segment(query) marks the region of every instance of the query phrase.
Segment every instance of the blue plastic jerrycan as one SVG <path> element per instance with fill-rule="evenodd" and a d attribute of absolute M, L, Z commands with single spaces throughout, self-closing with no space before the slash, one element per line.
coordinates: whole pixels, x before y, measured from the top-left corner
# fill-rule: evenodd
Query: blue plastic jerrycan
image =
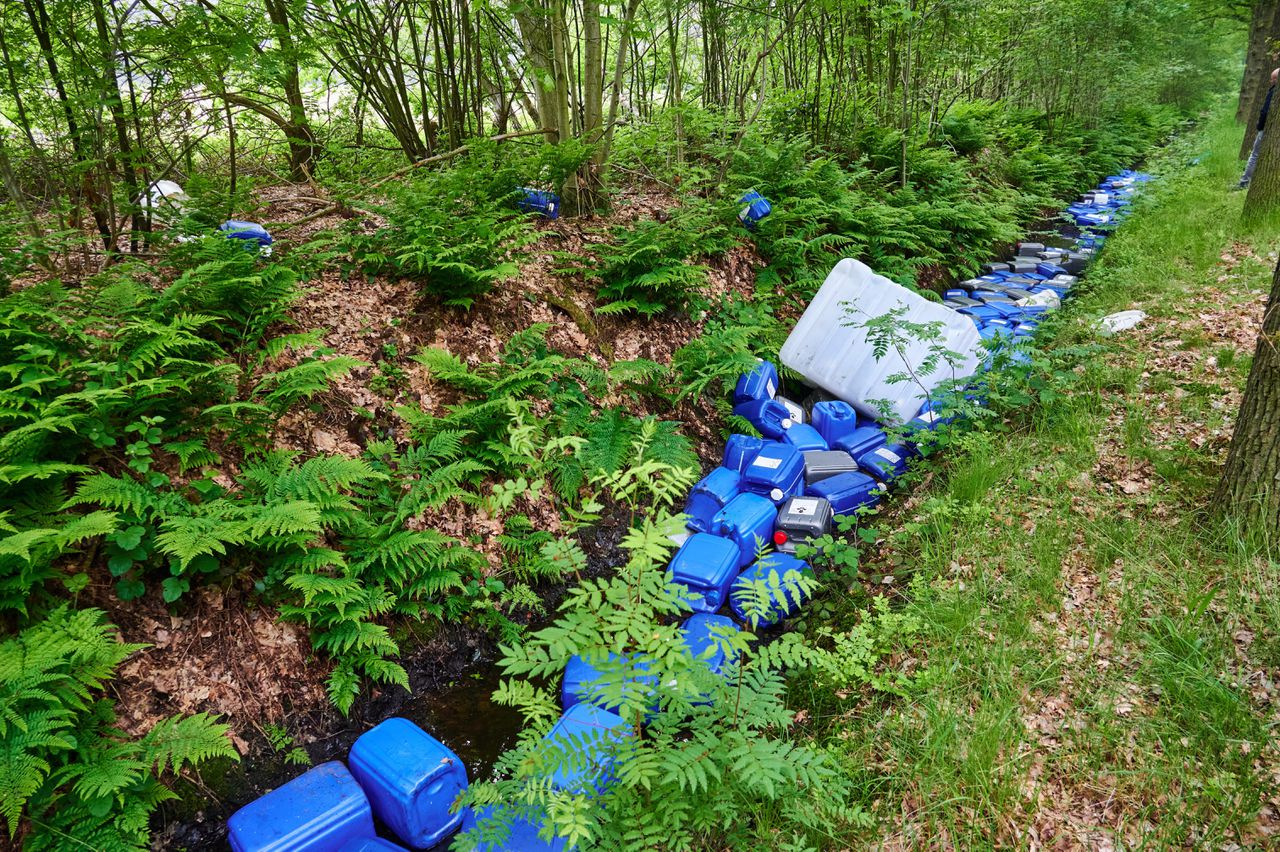
<path fill-rule="evenodd" d="M 713 519 L 711 532 L 734 542 L 739 551 L 739 567 L 745 566 L 755 559 L 757 553 L 770 544 L 778 511 L 777 506 L 769 498 L 750 493 L 743 493 L 734 498 Z"/>
<path fill-rule="evenodd" d="M 402 841 L 415 848 L 431 848 L 459 829 L 462 817 L 460 813 L 451 813 L 450 808 L 468 784 L 465 765 L 450 749 L 408 719 L 395 717 L 382 722 L 359 737 L 352 746 L 349 757 L 350 772 L 365 791 L 374 812 Z"/>
<path fill-rule="evenodd" d="M 560 197 L 553 192 L 524 187 L 519 190 L 521 194 L 516 206 L 523 212 L 537 214 L 548 220 L 553 220 L 558 218 L 560 210 Z"/>
<path fill-rule="evenodd" d="M 260 251 L 268 249 L 273 243 L 273 237 L 263 226 L 257 223 L 239 220 L 229 220 L 222 223 L 218 228 L 227 238 L 244 241 L 245 245 Z"/>
<path fill-rule="evenodd" d="M 738 434 L 731 434 L 726 442 L 722 462 L 722 467 L 741 473 L 751 462 L 763 447 L 766 442 L 760 438 Z"/>
<path fill-rule="evenodd" d="M 828 449 L 828 443 L 816 429 L 807 423 L 794 423 L 783 432 L 782 442 L 791 445 L 802 452 Z"/>
<path fill-rule="evenodd" d="M 759 222 L 772 213 L 771 203 L 755 190 L 750 190 L 739 199 L 738 203 L 740 207 L 738 218 L 743 225 L 750 230 L 755 230 Z"/>
<path fill-rule="evenodd" d="M 735 470 L 725 467 L 718 467 L 693 486 L 686 503 L 685 513 L 689 518 L 687 522 L 688 527 L 698 532 L 710 532 L 714 517 L 741 491 L 741 475 Z"/>
<path fill-rule="evenodd" d="M 277 852 L 285 849 L 305 852 L 338 849 L 350 843 L 375 837 L 371 806 L 364 791 L 344 765 L 338 761 L 331 761 L 317 766 L 239 809 L 228 820 L 228 837 L 233 852 Z"/>
<path fill-rule="evenodd" d="M 795 614 L 807 600 L 807 595 L 798 584 L 800 577 L 810 569 L 806 563 L 789 554 L 769 553 L 740 574 L 732 589 L 730 607 L 735 616 L 744 623 L 757 628 L 769 627 Z M 756 588 L 761 581 L 766 584 L 768 598 L 763 612 L 753 611 L 751 590 Z"/>
<path fill-rule="evenodd" d="M 790 410 L 782 403 L 772 399 L 746 401 L 734 406 L 733 413 L 747 420 L 764 436 L 773 440 L 780 440 L 785 431 L 792 423 Z"/>
<path fill-rule="evenodd" d="M 695 612 L 715 613 L 726 603 L 730 584 L 736 577 L 739 565 L 739 549 L 732 540 L 705 533 L 697 533 L 689 538 L 678 550 L 671 561 L 668 568 L 672 581 L 690 590 L 687 600 Z"/>
<path fill-rule="evenodd" d="M 768 497 L 774 504 L 779 504 L 787 498 L 803 492 L 804 458 L 802 451 L 787 443 L 772 442 L 764 446 L 742 475 L 741 491 Z"/>
<path fill-rule="evenodd" d="M 885 486 L 864 473 L 853 471 L 839 474 L 807 486 L 806 495 L 827 499 L 835 515 L 851 515 L 861 508 L 875 505 L 883 495 Z"/>
<path fill-rule="evenodd" d="M 829 445 L 833 445 L 840 439 L 856 430 L 859 426 L 857 413 L 852 406 L 841 400 L 820 401 L 813 406 L 811 424 Z"/>
<path fill-rule="evenodd" d="M 561 690 L 561 708 L 567 710 L 579 703 L 588 700 L 592 685 L 600 681 L 604 676 L 599 667 L 591 663 L 581 655 L 574 655 L 567 662 L 563 676 Z M 627 691 L 630 692 L 632 682 L 644 693 L 651 692 L 652 685 L 656 683 L 656 676 L 644 674 L 648 669 L 647 664 L 642 661 L 631 666 L 635 673 L 628 682 Z M 627 659 L 619 655 L 610 653 L 607 658 L 612 663 L 623 665 L 628 663 Z M 614 714 L 619 713 L 619 704 L 614 704 L 603 708 Z M 605 702 L 598 700 L 593 703 L 597 705 Z"/>
<path fill-rule="evenodd" d="M 776 367 L 770 362 L 762 360 L 754 367 L 740 376 L 735 386 L 733 396 L 734 406 L 747 402 L 773 399 L 777 394 L 780 384 L 780 379 Z"/>
<path fill-rule="evenodd" d="M 613 768 L 617 746 L 632 734 L 630 725 L 618 715 L 581 701 L 565 711 L 544 740 L 563 753 L 563 759 L 554 760 L 556 767 L 550 774 L 550 785 L 557 790 L 576 793 L 603 793 L 613 782 L 616 776 Z"/>
<path fill-rule="evenodd" d="M 463 831 L 475 839 L 487 837 L 492 839 L 481 841 L 476 848 L 480 852 L 565 852 L 568 848 L 565 838 L 556 837 L 549 840 L 543 840 L 540 836 L 546 821 L 545 813 L 533 812 L 534 809 L 503 805 L 489 805 L 477 813 L 468 809 L 464 818 Z"/>

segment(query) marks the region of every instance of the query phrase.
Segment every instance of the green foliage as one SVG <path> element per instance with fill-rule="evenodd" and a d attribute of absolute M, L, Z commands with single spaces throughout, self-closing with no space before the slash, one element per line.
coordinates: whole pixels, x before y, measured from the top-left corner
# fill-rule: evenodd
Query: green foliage
<path fill-rule="evenodd" d="M 387 223 L 375 233 L 348 232 L 343 241 L 353 260 L 368 274 L 384 274 L 416 281 L 424 293 L 448 305 L 468 308 L 496 284 L 513 277 L 519 268 L 513 256 L 536 237 L 526 220 L 515 212 L 516 183 L 504 186 L 487 175 L 482 179 L 475 163 L 464 163 L 447 171 L 420 173 L 391 189 L 389 201 L 379 210 Z"/>
<path fill-rule="evenodd" d="M 113 702 L 98 695 L 119 664 L 142 646 L 121 644 L 113 638 L 115 630 L 96 610 L 71 611 L 64 606 L 51 611 L 46 618 L 0 644 L 0 746 L 4 753 L 0 775 L 0 804 L 11 839 L 24 819 L 30 822 L 25 849 L 62 849 L 67 837 L 93 849 L 148 849 L 150 815 L 162 802 L 177 797 L 161 780 L 214 758 L 238 758 L 226 735 L 226 727 L 205 714 L 164 719 L 139 739 L 130 739 L 114 727 Z"/>
<path fill-rule="evenodd" d="M 911 677 L 884 670 L 882 661 L 915 636 L 919 622 L 880 607 L 865 624 L 849 632 L 822 631 L 815 644 L 789 633 L 771 644 L 755 643 L 749 634 L 730 631 L 714 639 L 729 658 L 724 676 L 716 676 L 681 642 L 675 621 L 687 613 L 681 588 L 665 581 L 663 569 L 673 546 L 667 536 L 680 522 L 669 519 L 643 521 L 623 539 L 629 558 L 614 577 L 587 581 L 571 591 L 556 622 L 519 645 L 504 648 L 503 668 L 508 675 L 494 699 L 521 708 L 529 723 L 520 745 L 500 759 L 495 781 L 474 785 L 465 796 L 470 803 L 503 802 L 509 813 L 544 813 L 549 830 L 584 849 L 701 848 L 761 848 L 779 834 L 795 838 L 802 848 L 813 848 L 843 828 L 867 825 L 867 818 L 847 771 L 821 748 L 798 743 L 788 735 L 796 718 L 783 701 L 787 674 L 807 670 L 840 690 L 857 684 L 892 693 L 911 688 Z M 559 675 L 571 655 L 582 655 L 601 675 L 586 687 L 588 702 L 617 707 L 623 718 L 635 725 L 632 735 L 606 749 L 617 779 L 601 793 L 551 788 L 545 779 L 556 770 L 584 769 L 581 745 L 549 744 L 541 738 L 558 715 L 553 697 L 533 684 Z M 587 766 L 589 775 L 605 758 L 598 753 Z M 461 841 L 466 849 L 479 838 L 469 835 Z M 811 578 L 802 581 L 810 593 L 815 585 Z"/>
<path fill-rule="evenodd" d="M 590 259 L 579 258 L 580 270 L 600 283 L 599 295 L 603 303 L 596 311 L 603 314 L 636 313 L 651 316 L 669 310 L 694 310 L 705 306 L 702 289 L 708 269 L 695 261 L 724 251 L 733 244 L 733 237 L 725 223 L 728 214 L 694 198 L 689 198 L 664 221 L 645 219 L 632 225 L 614 228 L 613 241 L 595 247 Z"/>

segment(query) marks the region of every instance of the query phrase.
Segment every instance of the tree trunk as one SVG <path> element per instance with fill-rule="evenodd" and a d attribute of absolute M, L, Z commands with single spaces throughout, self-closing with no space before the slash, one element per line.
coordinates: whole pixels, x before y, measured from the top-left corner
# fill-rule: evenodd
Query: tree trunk
<path fill-rule="evenodd" d="M 1274 533 L 1280 526 L 1280 351 L 1276 348 L 1280 342 L 1280 264 L 1275 273 L 1241 408 L 1236 423 L 1228 457 L 1215 498 L 1216 504 L 1224 513 L 1241 521 L 1247 529 L 1263 534 Z"/>
<path fill-rule="evenodd" d="M 1267 36 L 1272 21 L 1280 4 L 1277 0 L 1256 0 L 1253 7 L 1245 67 L 1242 78 L 1236 116 L 1237 122 L 1245 122 L 1248 118 L 1258 82 L 1263 79 Z"/>
<path fill-rule="evenodd" d="M 1280 207 L 1280 118 L 1276 118 L 1268 122 L 1271 127 L 1264 133 L 1258 161 L 1249 186 L 1243 210 L 1245 220 L 1256 220 L 1266 216 Z M 1273 103 L 1273 108 L 1280 109 L 1280 103 Z M 1252 139 L 1253 132 L 1251 127 L 1248 132 Z"/>
<path fill-rule="evenodd" d="M 1261 55 L 1258 69 L 1254 74 L 1252 80 L 1247 86 L 1249 97 L 1245 113 L 1246 123 L 1239 153 L 1241 160 L 1249 155 L 1256 131 L 1256 125 L 1270 84 L 1269 79 L 1271 71 L 1280 63 L 1276 52 L 1277 42 L 1280 42 L 1280 3 L 1272 3 L 1271 14 L 1261 39 Z"/>
<path fill-rule="evenodd" d="M 284 93 L 287 107 L 287 121 L 276 122 L 286 136 L 289 151 L 290 175 L 293 182 L 305 182 L 311 179 L 314 164 L 320 149 L 315 135 L 308 122 L 301 90 L 297 51 L 293 39 L 287 5 L 281 0 L 265 0 L 266 10 L 275 30 L 275 36 L 280 49 L 281 70 L 279 79 Z"/>

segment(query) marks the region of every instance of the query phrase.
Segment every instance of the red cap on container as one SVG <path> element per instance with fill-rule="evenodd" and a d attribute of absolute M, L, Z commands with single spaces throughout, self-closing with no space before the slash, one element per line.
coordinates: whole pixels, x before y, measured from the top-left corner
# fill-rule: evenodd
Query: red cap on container
<path fill-rule="evenodd" d="M 773 536 L 773 540 L 775 544 L 780 545 L 785 544 L 788 540 L 788 536 L 786 532 L 782 530 L 776 530 Z"/>

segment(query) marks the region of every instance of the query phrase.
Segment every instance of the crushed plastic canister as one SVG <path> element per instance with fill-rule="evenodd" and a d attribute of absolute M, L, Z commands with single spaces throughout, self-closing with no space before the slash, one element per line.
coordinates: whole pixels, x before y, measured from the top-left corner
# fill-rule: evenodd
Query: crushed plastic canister
<path fill-rule="evenodd" d="M 800 493 L 803 487 L 804 459 L 802 452 L 789 444 L 774 442 L 763 447 L 742 475 L 740 490 L 767 497 L 778 505 L 789 496 Z"/>
<path fill-rule="evenodd" d="M 560 210 L 560 197 L 553 192 L 524 187 L 519 190 L 521 194 L 517 202 L 517 206 L 522 212 L 539 214 L 546 219 L 553 220 L 558 218 Z"/>
<path fill-rule="evenodd" d="M 874 505 L 880 500 L 884 492 L 884 486 L 864 473 L 858 472 L 847 472 L 817 483 L 806 490 L 807 495 L 825 499 L 835 515 L 851 515 L 861 508 Z"/>
<path fill-rule="evenodd" d="M 809 568 L 806 563 L 788 554 L 772 553 L 765 556 L 740 574 L 731 591 L 731 610 L 741 621 L 754 627 L 767 628 L 798 612 L 807 600 L 807 596 L 798 583 Z M 765 599 L 758 599 L 762 593 Z"/>
<path fill-rule="evenodd" d="M 818 431 L 809 424 L 801 423 L 794 423 L 783 433 L 782 442 L 790 445 L 803 452 L 814 450 L 824 450 L 828 448 L 828 443 Z"/>
<path fill-rule="evenodd" d="M 839 400 L 817 402 L 813 407 L 811 424 L 829 445 L 858 428 L 858 419 L 855 409 L 847 403 Z"/>
<path fill-rule="evenodd" d="M 857 463 L 847 451 L 837 450 L 811 451 L 803 453 L 804 465 L 804 475 L 806 486 L 838 474 L 857 470 Z"/>
<path fill-rule="evenodd" d="M 567 710 L 577 704 L 588 700 L 593 687 L 605 677 L 599 667 L 580 655 L 573 655 L 566 664 L 561 686 L 561 708 Z M 649 668 L 643 661 L 629 669 L 630 674 L 627 678 L 626 693 L 630 694 L 632 684 L 636 684 L 643 694 L 650 693 L 656 681 L 656 676 L 644 674 Z M 619 703 L 609 704 L 604 698 L 598 698 L 592 703 L 614 713 L 619 712 Z M 627 658 L 609 652 L 607 658 L 610 663 L 621 666 L 627 664 Z"/>
<path fill-rule="evenodd" d="M 700 532 L 710 531 L 712 519 L 741 491 L 741 476 L 737 471 L 724 467 L 718 467 L 693 486 L 685 507 L 685 514 L 689 516 L 687 523 L 690 529 Z"/>
<path fill-rule="evenodd" d="M 460 827 L 462 816 L 449 810 L 468 783 L 465 765 L 452 751 L 411 721 L 399 717 L 386 720 L 360 736 L 352 746 L 349 757 L 350 772 L 365 792 L 375 815 L 403 841 L 414 848 L 425 849 L 440 843 Z"/>
<path fill-rule="evenodd" d="M 810 544 L 815 540 L 830 532 L 833 513 L 832 506 L 826 499 L 819 496 L 800 496 L 790 498 L 780 509 L 775 526 L 774 543 L 779 552 L 795 555 L 797 544 Z"/>
<path fill-rule="evenodd" d="M 774 440 L 780 439 L 785 431 L 792 424 L 791 413 L 785 405 L 773 399 L 755 400 L 734 405 L 733 413 L 747 420 L 763 435 Z"/>
<path fill-rule="evenodd" d="M 616 749 L 631 733 L 631 726 L 616 714 L 581 701 L 564 712 L 543 741 L 557 747 L 563 754 L 563 760 L 554 760 L 557 767 L 550 775 L 551 786 L 558 790 L 577 793 L 604 792 L 615 778 L 613 769 Z"/>
<path fill-rule="evenodd" d="M 862 455 L 884 445 L 887 441 L 887 437 L 883 430 L 875 426 L 863 426 L 835 443 L 834 448 L 847 452 L 856 459 Z"/>
<path fill-rule="evenodd" d="M 227 238 L 243 241 L 246 246 L 254 249 L 265 255 L 270 254 L 273 241 L 273 237 L 262 225 L 252 222 L 237 220 L 229 220 L 219 225 L 219 230 L 224 233 Z"/>
<path fill-rule="evenodd" d="M 744 194 L 738 201 L 740 208 L 737 219 L 749 230 L 754 230 L 759 222 L 772 213 L 771 203 L 766 199 L 760 193 L 753 189 Z"/>
<path fill-rule="evenodd" d="M 564 838 L 556 837 L 549 841 L 541 839 L 540 834 L 546 822 L 545 814 L 524 815 L 517 807 L 501 805 L 490 805 L 475 813 L 468 809 L 465 815 L 463 829 L 473 840 L 488 835 L 492 840 L 480 842 L 476 848 L 478 852 L 566 852 L 568 845 Z"/>
<path fill-rule="evenodd" d="M 749 564 L 761 550 L 769 545 L 778 509 L 771 499 L 756 494 L 744 493 L 734 498 L 713 520 L 711 532 L 734 542 L 739 550 L 739 567 Z"/>
<path fill-rule="evenodd" d="M 738 434 L 731 434 L 726 443 L 723 456 L 722 467 L 741 473 L 763 447 L 766 442 L 760 438 Z"/>
<path fill-rule="evenodd" d="M 371 807 L 364 791 L 340 761 L 332 761 L 313 768 L 241 808 L 228 819 L 228 835 L 231 847 L 236 852 L 319 852 L 341 848 L 345 844 L 375 836 Z"/>
<path fill-rule="evenodd" d="M 729 587 L 738 572 L 740 555 L 737 545 L 729 539 L 704 533 L 699 533 L 690 537 L 676 553 L 669 564 L 671 579 L 689 590 L 688 601 L 694 611 L 714 613 L 725 604 Z"/>
<path fill-rule="evenodd" d="M 753 368 L 740 376 L 734 388 L 733 399 L 734 405 L 754 401 L 773 399 L 777 394 L 780 384 L 779 376 L 775 365 L 767 361 L 762 360 Z"/>
<path fill-rule="evenodd" d="M 720 675 L 726 663 L 733 663 L 737 659 L 726 654 L 724 642 L 717 638 L 730 635 L 739 631 L 737 626 L 729 617 L 705 613 L 697 613 L 684 621 L 680 630 L 685 644 L 695 659 L 704 662 L 712 673 Z"/>
<path fill-rule="evenodd" d="M 1036 271 L 1037 261 L 1033 258 L 1027 258 L 1019 257 L 1012 260 L 1009 265 L 1010 271 L 1016 274 L 1021 274 Z"/>
<path fill-rule="evenodd" d="M 902 475 L 907 471 L 908 460 L 917 454 L 914 449 L 904 443 L 897 443 L 882 446 L 857 458 L 860 469 L 869 473 L 881 482 L 890 483 Z"/>

